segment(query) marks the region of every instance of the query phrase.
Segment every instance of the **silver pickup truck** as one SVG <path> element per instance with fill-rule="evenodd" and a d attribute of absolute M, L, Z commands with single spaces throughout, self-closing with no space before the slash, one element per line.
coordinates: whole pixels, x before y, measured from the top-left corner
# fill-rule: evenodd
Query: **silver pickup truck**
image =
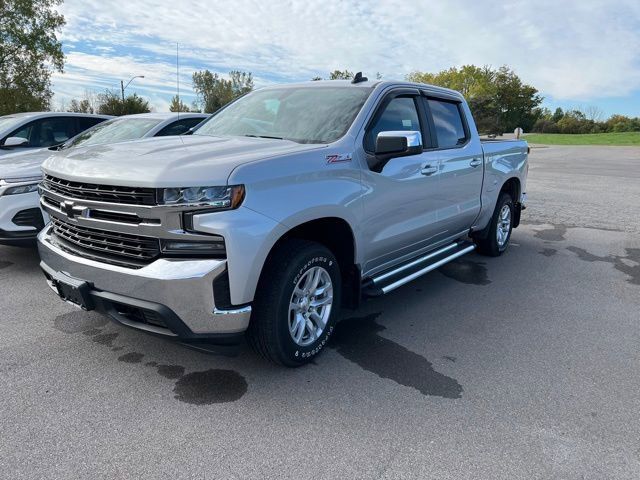
<path fill-rule="evenodd" d="M 304 365 L 322 350 L 331 335 L 341 307 L 355 308 L 363 297 L 383 295 L 448 262 L 474 250 L 494 257 L 504 252 L 524 206 L 528 148 L 524 141 L 481 142 L 465 99 L 458 92 L 422 84 L 367 80 L 359 75 L 352 81 L 322 81 L 262 88 L 227 105 L 190 135 L 74 149 L 55 153 L 43 165 L 44 180 L 40 186 L 41 204 L 53 220 L 39 235 L 41 265 L 50 286 L 62 299 L 88 310 L 95 309 L 128 326 L 188 342 L 237 343 L 246 332 L 250 344 L 267 359 L 286 366 Z"/>

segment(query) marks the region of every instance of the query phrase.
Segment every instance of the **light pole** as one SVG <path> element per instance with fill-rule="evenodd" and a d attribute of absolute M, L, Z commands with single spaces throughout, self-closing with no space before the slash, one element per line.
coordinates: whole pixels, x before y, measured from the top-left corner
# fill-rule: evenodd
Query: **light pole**
<path fill-rule="evenodd" d="M 144 78 L 144 75 L 139 75 L 131 78 L 125 86 L 122 80 L 120 81 L 121 85 L 121 90 L 123 106 L 124 106 L 125 100 L 124 91 L 135 78 Z"/>

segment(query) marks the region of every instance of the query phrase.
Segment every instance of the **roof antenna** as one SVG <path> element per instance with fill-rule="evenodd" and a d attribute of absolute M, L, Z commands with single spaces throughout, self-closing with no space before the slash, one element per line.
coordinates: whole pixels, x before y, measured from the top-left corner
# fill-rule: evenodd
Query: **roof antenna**
<path fill-rule="evenodd" d="M 177 98 L 178 110 L 177 117 L 179 120 L 180 116 L 181 105 L 180 98 L 180 92 L 179 71 L 179 44 L 177 41 L 176 46 L 176 70 L 177 92 Z"/>
<path fill-rule="evenodd" d="M 362 72 L 357 72 L 351 82 L 353 84 L 355 84 L 368 81 L 368 78 L 362 76 Z"/>

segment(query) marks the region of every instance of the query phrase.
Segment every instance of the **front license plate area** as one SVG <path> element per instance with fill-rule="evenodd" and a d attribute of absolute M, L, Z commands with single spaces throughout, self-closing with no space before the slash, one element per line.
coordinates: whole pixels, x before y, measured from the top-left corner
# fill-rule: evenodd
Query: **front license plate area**
<path fill-rule="evenodd" d="M 64 300 L 85 310 L 92 310 L 94 307 L 90 293 L 90 283 L 59 273 L 53 278 L 53 282 L 57 290 L 60 297 Z"/>

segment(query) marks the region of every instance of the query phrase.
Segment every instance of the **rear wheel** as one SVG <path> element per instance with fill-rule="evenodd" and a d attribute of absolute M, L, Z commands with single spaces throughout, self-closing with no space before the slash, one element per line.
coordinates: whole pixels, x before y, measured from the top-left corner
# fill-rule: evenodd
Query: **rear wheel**
<path fill-rule="evenodd" d="M 512 233 L 514 213 L 514 204 L 510 195 L 503 191 L 500 195 L 489 226 L 488 232 L 485 238 L 475 238 L 474 240 L 480 253 L 489 256 L 499 256 L 506 250 Z"/>
<path fill-rule="evenodd" d="M 340 270 L 334 255 L 323 245 L 305 240 L 291 239 L 281 244 L 268 260 L 258 286 L 248 336 L 249 343 L 259 354 L 275 363 L 292 367 L 303 365 L 315 357 L 325 346 L 333 330 L 340 303 L 341 281 Z"/>

